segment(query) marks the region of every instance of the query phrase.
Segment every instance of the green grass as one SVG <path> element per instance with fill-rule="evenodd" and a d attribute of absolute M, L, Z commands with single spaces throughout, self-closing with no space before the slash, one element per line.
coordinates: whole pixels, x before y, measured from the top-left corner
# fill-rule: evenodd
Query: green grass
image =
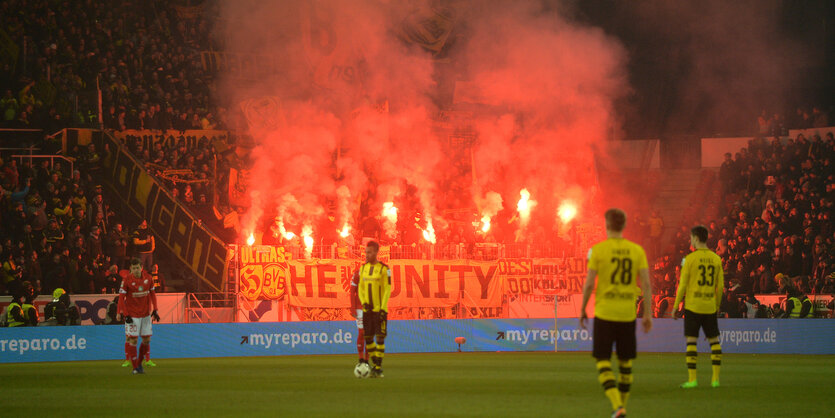
<path fill-rule="evenodd" d="M 352 374 L 354 356 L 303 356 L 173 360 L 157 359 L 158 367 L 148 370 L 146 375 L 133 376 L 116 361 L 0 365 L 1 416 L 52 416 L 58 411 L 70 416 L 339 416 L 385 417 L 418 416 L 562 416 L 570 417 L 607 416 L 611 410 L 596 379 L 595 367 L 588 353 L 466 353 L 462 354 L 439 354 L 389 355 L 385 361 L 386 378 L 357 380 Z M 643 354 L 635 361 L 633 390 L 628 409 L 631 417 L 712 417 L 831 416 L 835 400 L 835 356 L 724 355 L 721 389 L 709 388 L 710 370 L 708 354 L 699 355 L 700 388 L 692 390 L 680 390 L 677 385 L 687 378 L 683 354 Z"/>

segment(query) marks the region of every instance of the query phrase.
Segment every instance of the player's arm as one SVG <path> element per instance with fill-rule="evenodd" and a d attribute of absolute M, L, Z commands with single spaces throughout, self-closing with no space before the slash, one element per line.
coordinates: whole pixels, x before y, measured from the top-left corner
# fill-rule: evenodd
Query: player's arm
<path fill-rule="evenodd" d="M 644 302 L 643 324 L 645 332 L 649 332 L 652 327 L 652 291 L 648 268 L 643 268 L 639 270 L 639 274 L 641 281 L 641 285 L 643 294 Z"/>
<path fill-rule="evenodd" d="M 595 285 L 595 279 L 597 274 L 596 270 L 589 269 L 587 275 L 586 280 L 583 287 L 583 298 L 581 307 L 580 318 L 580 326 L 582 329 L 586 329 L 586 321 L 588 317 L 586 312 L 586 308 Z"/>
<path fill-rule="evenodd" d="M 652 328 L 652 292 L 651 284 L 649 274 L 649 267 L 645 252 L 640 247 L 640 252 L 638 256 L 638 272 L 641 282 L 641 286 L 645 302 L 644 305 L 644 312 L 642 321 L 642 325 L 645 333 L 648 333 Z"/>
<path fill-rule="evenodd" d="M 583 299 L 581 307 L 580 318 L 579 324 L 582 329 L 586 329 L 586 321 L 588 317 L 586 312 L 586 308 L 595 285 L 595 279 L 597 275 L 598 267 L 598 261 L 596 255 L 592 248 L 588 250 L 587 259 L 588 257 L 587 276 L 583 288 Z"/>
<path fill-rule="evenodd" d="M 715 301 L 718 313 L 720 307 L 723 295 L 724 287 L 724 274 L 722 265 L 721 260 L 718 266 L 718 271 L 717 276 L 715 282 Z"/>
<path fill-rule="evenodd" d="M 369 296 L 367 287 L 361 286 L 362 282 L 361 281 L 361 277 L 362 265 L 357 273 L 357 295 L 362 309 L 364 310 L 369 303 Z"/>
<path fill-rule="evenodd" d="M 687 258 L 685 257 L 682 262 L 682 266 L 678 285 L 674 305 L 674 309 L 679 310 L 680 303 L 681 303 L 686 293 L 686 289 L 689 282 L 689 267 L 687 262 Z"/>
<path fill-rule="evenodd" d="M 149 296 L 151 301 L 152 307 L 152 311 L 151 315 L 152 319 L 159 323 L 160 319 L 158 312 L 158 306 L 157 301 L 156 294 L 155 290 L 152 287 L 149 292 Z"/>
<path fill-rule="evenodd" d="M 359 300 L 358 291 L 359 275 L 359 271 L 355 271 L 350 284 L 349 294 L 350 300 L 351 315 L 354 316 L 356 315 L 356 310 L 361 308 Z"/>
<path fill-rule="evenodd" d="M 388 302 L 390 298 L 391 292 L 391 272 L 388 267 L 384 267 L 385 271 L 383 272 L 384 276 L 383 282 L 381 284 L 381 294 L 382 292 L 381 309 L 382 311 L 387 312 L 388 310 Z"/>
<path fill-rule="evenodd" d="M 120 286 L 117 305 L 117 313 L 123 317 L 127 317 L 126 310 L 126 300 L 127 292 L 125 288 L 125 283 L 124 277 Z"/>

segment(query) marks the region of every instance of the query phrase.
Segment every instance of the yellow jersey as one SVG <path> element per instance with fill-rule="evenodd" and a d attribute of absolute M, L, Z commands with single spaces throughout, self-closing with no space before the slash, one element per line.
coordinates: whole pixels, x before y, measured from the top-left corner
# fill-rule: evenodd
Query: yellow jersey
<path fill-rule="evenodd" d="M 636 321 L 636 301 L 640 291 L 637 283 L 639 279 L 639 272 L 643 269 L 649 269 L 644 249 L 640 245 L 623 238 L 610 238 L 593 246 L 588 252 L 588 270 L 597 272 L 597 283 L 595 297 L 595 317 L 609 321 L 622 322 Z"/>
<path fill-rule="evenodd" d="M 379 262 L 374 263 L 366 263 L 361 266 L 359 272 L 358 296 L 364 310 L 377 312 L 384 311 L 388 311 L 388 303 L 391 293 L 391 273 L 389 268 L 386 264 Z"/>
<path fill-rule="evenodd" d="M 682 262 L 681 274 L 674 305 L 677 309 L 683 298 L 685 302 L 685 309 L 700 314 L 715 314 L 719 306 L 724 285 L 724 277 L 721 257 L 708 249 L 697 249 L 685 257 Z"/>

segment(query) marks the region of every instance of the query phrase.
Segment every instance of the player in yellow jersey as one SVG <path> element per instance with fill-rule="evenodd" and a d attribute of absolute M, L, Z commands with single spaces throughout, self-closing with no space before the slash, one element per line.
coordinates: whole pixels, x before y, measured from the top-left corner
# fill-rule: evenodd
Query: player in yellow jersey
<path fill-rule="evenodd" d="M 696 366 L 697 360 L 697 343 L 700 327 L 710 342 L 712 366 L 712 387 L 719 387 L 719 375 L 722 354 L 719 336 L 717 313 L 721 300 L 724 284 L 724 278 L 721 258 L 707 247 L 708 231 L 703 225 L 691 228 L 691 244 L 694 250 L 683 259 L 679 283 L 674 305 L 677 309 L 684 298 L 684 332 L 686 339 L 686 361 L 688 369 L 688 381 L 682 384 L 681 388 L 694 388 L 698 386 Z"/>
<path fill-rule="evenodd" d="M 367 244 L 365 251 L 367 261 L 359 268 L 358 295 L 363 310 L 362 319 L 367 353 L 373 365 L 371 377 L 383 377 L 382 364 L 385 351 L 385 338 L 387 334 L 387 319 L 388 303 L 391 293 L 391 272 L 387 265 L 377 260 L 379 243 L 372 241 Z"/>
<path fill-rule="evenodd" d="M 593 356 L 597 362 L 598 378 L 613 409 L 612 417 L 626 417 L 626 406 L 632 381 L 632 361 L 636 356 L 636 302 L 641 290 L 645 301 L 642 324 L 645 333 L 652 329 L 652 294 L 646 256 L 642 247 L 624 238 L 622 234 L 626 221 L 626 214 L 621 209 L 609 209 L 605 215 L 607 239 L 593 246 L 588 253 L 588 273 L 584 287 L 580 324 L 581 328 L 586 329 L 587 314 L 585 310 L 597 280 L 595 299 L 593 337 Z M 618 384 L 612 370 L 611 357 L 613 344 L 615 344 L 619 363 Z M 642 282 L 639 290 L 637 278 Z"/>

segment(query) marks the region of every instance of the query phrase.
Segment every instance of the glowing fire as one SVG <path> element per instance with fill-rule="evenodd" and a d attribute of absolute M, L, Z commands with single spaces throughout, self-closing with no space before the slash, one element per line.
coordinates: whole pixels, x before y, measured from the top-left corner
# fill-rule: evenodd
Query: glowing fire
<path fill-rule="evenodd" d="M 435 244 L 436 242 L 436 237 L 434 228 L 430 217 L 427 217 L 427 224 L 426 228 L 422 232 L 423 238 L 430 243 Z"/>
<path fill-rule="evenodd" d="M 288 241 L 293 240 L 296 236 L 294 233 L 286 230 L 283 221 L 279 220 L 278 223 L 279 231 L 283 238 Z"/>
<path fill-rule="evenodd" d="M 558 215 L 562 223 L 566 224 L 572 221 L 577 214 L 577 207 L 573 203 L 568 201 L 563 201 L 558 210 Z"/>
<path fill-rule="evenodd" d="M 314 242 L 312 235 L 313 231 L 309 225 L 305 225 L 302 230 L 302 234 L 303 242 L 305 249 L 305 255 L 308 259 L 311 256 Z"/>
<path fill-rule="evenodd" d="M 347 238 L 350 234 L 350 230 L 351 230 L 350 226 L 346 223 L 339 232 L 340 237 L 345 238 Z"/>
<path fill-rule="evenodd" d="M 252 246 L 255 242 L 255 237 L 253 233 L 250 233 L 246 241 L 246 243 L 248 246 Z"/>
<path fill-rule="evenodd" d="M 525 188 L 520 191 L 520 198 L 517 204 L 517 210 L 519 214 L 520 220 L 523 226 L 529 221 L 532 208 L 536 205 L 536 201 L 532 200 L 530 192 Z"/>
<path fill-rule="evenodd" d="M 491 226 L 491 219 L 489 216 L 485 215 L 481 218 L 481 232 L 486 233 L 490 230 Z"/>
<path fill-rule="evenodd" d="M 398 208 L 394 206 L 394 202 L 383 202 L 383 209 L 382 214 L 386 219 L 386 220 L 392 223 L 396 223 L 397 221 Z"/>
<path fill-rule="evenodd" d="M 396 226 L 398 217 L 398 208 L 394 206 L 394 203 L 389 201 L 390 202 L 384 202 L 383 205 L 382 215 L 384 218 L 383 227 L 387 236 L 392 239 L 396 238 L 397 234 Z"/>

